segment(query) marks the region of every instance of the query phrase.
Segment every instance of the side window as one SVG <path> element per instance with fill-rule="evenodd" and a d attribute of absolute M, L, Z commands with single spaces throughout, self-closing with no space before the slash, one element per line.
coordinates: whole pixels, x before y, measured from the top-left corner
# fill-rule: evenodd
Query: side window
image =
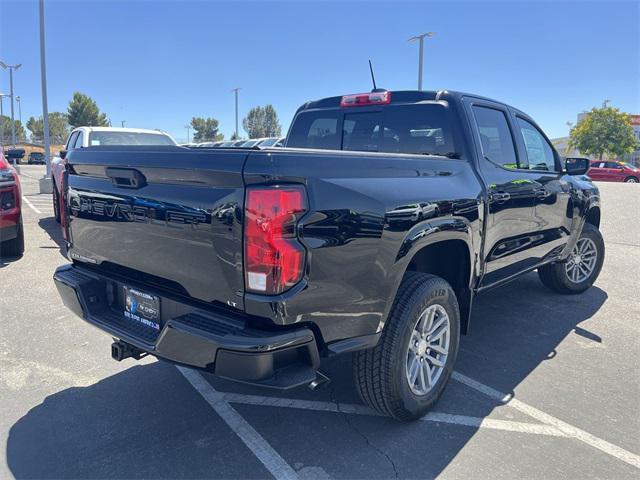
<path fill-rule="evenodd" d="M 615 169 L 619 169 L 622 167 L 616 162 L 606 162 L 605 168 Z"/>
<path fill-rule="evenodd" d="M 526 165 L 519 164 L 517 158 L 513 141 L 506 117 L 502 111 L 491 108 L 478 106 L 472 106 L 474 113 L 480 136 L 484 156 L 492 162 L 507 168 L 527 168 Z"/>
<path fill-rule="evenodd" d="M 69 138 L 66 145 L 66 150 L 70 150 L 70 149 L 74 148 L 75 142 L 77 138 L 78 132 L 73 132 Z"/>
<path fill-rule="evenodd" d="M 529 165 L 529 168 L 533 170 L 541 170 L 556 171 L 555 157 L 552 148 L 539 130 L 526 120 L 518 117 L 517 120 L 524 142 Z"/>
<path fill-rule="evenodd" d="M 74 148 L 81 148 L 83 147 L 83 143 L 84 135 L 82 131 L 80 131 L 76 140 Z"/>
<path fill-rule="evenodd" d="M 381 123 L 381 114 L 378 112 L 369 112 L 367 113 L 361 113 L 345 114 L 343 125 L 342 140 L 342 150 L 378 152 L 379 148 L 379 142 Z"/>

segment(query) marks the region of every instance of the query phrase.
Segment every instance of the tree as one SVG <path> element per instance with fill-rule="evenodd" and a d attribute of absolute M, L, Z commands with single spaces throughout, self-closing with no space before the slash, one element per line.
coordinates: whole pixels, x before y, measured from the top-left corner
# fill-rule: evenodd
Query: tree
<path fill-rule="evenodd" d="M 211 118 L 193 117 L 190 125 L 194 130 L 193 141 L 196 143 L 208 141 L 219 141 L 224 139 L 224 135 L 219 132 L 219 123 L 217 119 Z"/>
<path fill-rule="evenodd" d="M 604 101 L 601 108 L 594 108 L 570 130 L 571 145 L 583 154 L 597 156 L 601 161 L 604 155 L 616 158 L 640 148 L 634 134 L 629 115 L 608 105 L 608 101 Z"/>
<path fill-rule="evenodd" d="M 60 112 L 53 112 L 48 114 L 50 142 L 55 145 L 65 144 L 70 129 L 67 120 L 67 114 Z M 42 143 L 44 139 L 44 132 L 43 117 L 30 117 L 26 125 L 27 129 L 31 132 L 31 140 L 35 143 Z"/>
<path fill-rule="evenodd" d="M 256 138 L 281 136 L 281 127 L 278 120 L 277 114 L 271 103 L 263 107 L 258 106 L 251 109 L 243 120 L 243 127 L 249 136 L 249 138 Z"/>
<path fill-rule="evenodd" d="M 67 120 L 69 125 L 74 128 L 82 126 L 108 126 L 107 114 L 101 113 L 95 101 L 88 96 L 79 92 L 75 92 L 72 99 L 69 103 L 67 114 Z"/>
<path fill-rule="evenodd" d="M 0 144 L 6 145 L 12 142 L 12 137 L 11 118 L 4 115 L 0 117 Z M 26 141 L 26 133 L 20 121 L 15 119 L 14 124 L 15 126 L 16 142 L 22 142 Z"/>

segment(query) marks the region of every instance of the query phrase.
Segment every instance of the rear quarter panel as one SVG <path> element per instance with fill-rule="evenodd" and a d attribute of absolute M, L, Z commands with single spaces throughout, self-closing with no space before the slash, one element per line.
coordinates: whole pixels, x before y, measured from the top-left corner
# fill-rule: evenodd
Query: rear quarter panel
<path fill-rule="evenodd" d="M 285 149 L 250 154 L 245 166 L 244 177 L 247 185 L 264 184 L 304 183 L 308 191 L 309 211 L 300 222 L 299 235 L 308 251 L 306 275 L 303 283 L 278 297 L 264 297 L 245 293 L 245 307 L 248 313 L 271 317 L 277 323 L 313 322 L 319 327 L 325 342 L 374 333 L 381 330 L 409 261 L 418 250 L 431 242 L 459 238 L 468 243 L 471 253 L 479 249 L 481 188 L 470 165 L 466 161 L 408 155 Z"/>

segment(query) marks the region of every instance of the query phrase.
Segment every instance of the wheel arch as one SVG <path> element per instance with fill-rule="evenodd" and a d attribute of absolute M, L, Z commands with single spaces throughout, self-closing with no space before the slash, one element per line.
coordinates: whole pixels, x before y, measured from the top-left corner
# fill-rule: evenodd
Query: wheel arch
<path fill-rule="evenodd" d="M 589 223 L 599 229 L 600 222 L 601 218 L 601 211 L 599 205 L 595 205 L 590 207 L 587 211 L 585 215 L 585 223 Z"/>
<path fill-rule="evenodd" d="M 475 257 L 470 226 L 461 220 L 437 226 L 432 225 L 420 231 L 411 233 L 406 237 L 396 259 L 396 274 L 394 287 L 384 317 L 386 319 L 392 306 L 400 284 L 405 274 L 410 271 L 432 274 L 445 279 L 452 287 L 456 295 L 460 310 L 460 330 L 462 334 L 468 333 L 473 296 L 473 284 L 475 276 Z"/>

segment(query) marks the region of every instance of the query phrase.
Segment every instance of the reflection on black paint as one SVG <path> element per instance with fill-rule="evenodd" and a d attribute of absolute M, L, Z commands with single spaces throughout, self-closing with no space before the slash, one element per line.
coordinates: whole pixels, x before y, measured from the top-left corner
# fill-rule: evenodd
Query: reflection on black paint
<path fill-rule="evenodd" d="M 165 223 L 169 226 L 189 225 L 194 228 L 201 224 L 211 224 L 212 214 L 204 210 L 171 203 L 161 202 L 135 196 L 122 195 L 118 196 L 95 196 L 88 192 L 69 190 L 68 198 L 71 221 L 73 221 L 73 217 L 99 222 L 126 222 L 149 223 Z M 215 209 L 216 218 L 222 219 L 221 211 L 222 207 L 233 208 L 232 204 L 225 204 Z"/>
<path fill-rule="evenodd" d="M 304 235 L 324 240 L 324 246 L 334 246 L 343 245 L 359 238 L 379 238 L 383 230 L 383 219 L 378 215 L 368 212 L 358 212 L 346 209 L 340 209 L 336 210 L 327 210 L 318 212 L 311 221 L 304 226 Z"/>

